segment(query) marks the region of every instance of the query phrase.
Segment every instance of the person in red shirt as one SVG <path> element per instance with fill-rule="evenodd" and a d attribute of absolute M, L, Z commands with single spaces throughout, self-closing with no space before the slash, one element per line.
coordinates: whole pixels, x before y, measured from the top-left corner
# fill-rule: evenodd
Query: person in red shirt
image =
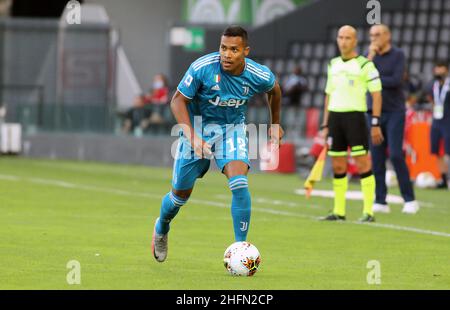
<path fill-rule="evenodd" d="M 169 90 L 167 78 L 162 74 L 158 74 L 154 76 L 152 86 L 148 93 L 137 96 L 133 104 L 133 107 L 128 110 L 125 115 L 125 119 L 123 127 L 124 132 L 128 133 L 136 128 L 137 129 L 144 130 L 151 124 L 162 124 L 164 121 L 161 115 L 161 107 L 169 101 Z"/>

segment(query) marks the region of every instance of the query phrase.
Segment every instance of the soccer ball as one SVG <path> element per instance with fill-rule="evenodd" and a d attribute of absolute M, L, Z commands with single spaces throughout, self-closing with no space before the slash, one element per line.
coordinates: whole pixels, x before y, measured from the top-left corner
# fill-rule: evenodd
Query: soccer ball
<path fill-rule="evenodd" d="M 420 172 L 416 178 L 415 183 L 418 188 L 422 188 L 423 189 L 428 188 L 432 188 L 436 187 L 436 181 L 432 173 L 428 172 Z"/>
<path fill-rule="evenodd" d="M 234 276 L 253 276 L 258 269 L 261 262 L 261 257 L 259 252 L 257 248 L 252 244 L 248 242 L 235 242 L 228 247 L 225 251 L 224 256 L 224 265 L 230 274 Z"/>

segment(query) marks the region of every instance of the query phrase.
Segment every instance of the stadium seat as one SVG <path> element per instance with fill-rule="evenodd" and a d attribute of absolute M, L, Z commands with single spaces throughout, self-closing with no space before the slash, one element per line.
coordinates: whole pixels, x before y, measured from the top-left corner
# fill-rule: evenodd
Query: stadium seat
<path fill-rule="evenodd" d="M 411 75 L 416 75 L 420 76 L 421 74 L 421 67 L 420 62 L 416 61 L 412 61 L 414 62 L 411 62 L 409 67 L 409 71 Z"/>
<path fill-rule="evenodd" d="M 442 25 L 446 27 L 450 27 L 450 12 L 448 12 L 444 14 L 442 20 Z"/>
<path fill-rule="evenodd" d="M 421 60 L 423 56 L 423 46 L 418 44 L 416 44 L 413 46 L 412 53 L 412 59 L 417 60 Z"/>
<path fill-rule="evenodd" d="M 298 58 L 300 57 L 301 50 L 301 46 L 299 42 L 294 42 L 296 43 L 292 44 L 290 54 L 291 57 Z"/>
<path fill-rule="evenodd" d="M 307 43 L 303 45 L 302 54 L 302 56 L 308 58 L 312 56 L 312 45 L 309 43 Z"/>
<path fill-rule="evenodd" d="M 320 62 L 316 59 L 311 62 L 310 73 L 316 75 L 318 75 L 320 73 L 321 69 Z"/>
<path fill-rule="evenodd" d="M 275 61 L 274 68 L 273 68 L 275 73 L 280 74 L 284 73 L 285 71 L 285 63 L 284 59 L 280 58 Z"/>
<path fill-rule="evenodd" d="M 358 27 L 356 28 L 357 32 L 357 38 L 359 42 L 363 41 L 364 40 L 366 36 L 365 35 L 365 29 L 361 27 Z"/>
<path fill-rule="evenodd" d="M 319 108 L 320 108 L 324 106 L 324 94 L 323 90 L 318 92 L 314 95 L 313 104 L 313 106 Z"/>
<path fill-rule="evenodd" d="M 286 64 L 286 67 L 285 72 L 290 73 L 292 72 L 297 65 L 295 59 L 289 59 Z"/>
<path fill-rule="evenodd" d="M 417 44 L 417 42 L 422 43 L 425 41 L 426 34 L 425 27 L 420 27 L 422 28 L 416 28 L 414 35 L 414 40 Z"/>
<path fill-rule="evenodd" d="M 430 15 L 430 26 L 437 27 L 439 27 L 440 26 L 441 14 L 435 12 Z"/>
<path fill-rule="evenodd" d="M 308 60 L 304 59 L 301 59 L 298 64 L 299 64 L 302 69 L 303 73 L 305 74 L 309 74 L 309 64 Z"/>
<path fill-rule="evenodd" d="M 444 45 L 442 44 L 438 46 L 437 53 L 437 58 L 442 59 L 448 59 L 449 55 L 449 50 L 448 45 Z"/>
<path fill-rule="evenodd" d="M 419 6 L 418 4 L 420 0 L 410 0 L 409 2 L 408 0 L 409 8 L 412 10 L 416 10 L 420 7 Z"/>
<path fill-rule="evenodd" d="M 430 6 L 430 1 L 428 0 L 420 0 L 419 4 L 419 8 L 421 11 L 425 11 L 429 10 Z"/>
<path fill-rule="evenodd" d="M 433 74 L 434 62 L 432 61 L 428 61 L 424 63 L 422 71 L 425 78 L 425 81 L 428 81 Z"/>
<path fill-rule="evenodd" d="M 443 43 L 449 43 L 450 41 L 450 29 L 446 28 L 442 28 L 441 30 L 440 37 L 440 42 Z"/>
<path fill-rule="evenodd" d="M 424 56 L 425 59 L 432 60 L 435 58 L 435 47 L 432 45 L 428 45 L 427 47 L 426 45 Z"/>
<path fill-rule="evenodd" d="M 399 27 L 403 25 L 404 16 L 402 12 L 398 12 L 394 13 L 392 24 L 395 26 Z"/>
<path fill-rule="evenodd" d="M 437 42 L 438 38 L 438 29 L 434 28 L 429 28 L 426 38 L 427 42 L 434 44 Z"/>
<path fill-rule="evenodd" d="M 318 82 L 317 89 L 320 90 L 324 91 L 326 86 L 327 78 L 326 76 L 321 76 L 320 78 L 319 76 Z"/>
<path fill-rule="evenodd" d="M 329 59 L 324 59 L 322 63 L 321 70 L 320 69 L 321 76 L 322 74 L 326 76 L 328 72 L 328 69 Z"/>
<path fill-rule="evenodd" d="M 442 8 L 442 1 L 440 0 L 433 0 L 431 7 L 433 11 L 440 11 Z"/>
<path fill-rule="evenodd" d="M 406 43 L 412 43 L 413 39 L 413 32 L 412 28 L 405 28 L 403 32 L 402 39 L 403 42 Z"/>
<path fill-rule="evenodd" d="M 405 56 L 407 59 L 410 58 L 411 52 L 411 48 L 409 44 L 403 44 L 401 47 L 401 48 L 403 51 L 405 55 Z"/>
<path fill-rule="evenodd" d="M 314 57 L 317 58 L 323 58 L 325 55 L 325 44 L 323 43 L 316 43 L 314 51 Z"/>
<path fill-rule="evenodd" d="M 326 56 L 329 60 L 330 59 L 336 56 L 337 52 L 336 48 L 336 44 L 333 42 L 334 43 L 329 43 L 327 46 Z"/>
<path fill-rule="evenodd" d="M 304 107 L 310 107 L 312 104 L 311 98 L 312 98 L 311 92 L 308 92 L 304 94 L 301 101 L 301 106 Z M 308 85 L 310 88 L 310 89 L 312 88 Z"/>
<path fill-rule="evenodd" d="M 415 25 L 415 21 L 416 17 L 414 12 L 410 12 L 406 14 L 404 25 L 407 26 L 411 27 Z"/>
<path fill-rule="evenodd" d="M 283 108 L 282 119 L 282 124 L 285 128 L 289 130 L 295 128 L 297 121 L 297 107 L 285 107 L 287 108 Z"/>
<path fill-rule="evenodd" d="M 394 44 L 398 44 L 400 42 L 401 34 L 401 28 L 398 28 L 396 27 L 391 29 L 391 35 L 392 41 Z"/>
<path fill-rule="evenodd" d="M 383 12 L 381 18 L 383 24 L 390 25 L 392 24 L 392 16 L 391 12 Z"/>
<path fill-rule="evenodd" d="M 307 77 L 308 85 L 309 89 L 312 90 L 316 89 L 316 79 L 315 77 L 310 75 L 310 76 Z"/>
<path fill-rule="evenodd" d="M 417 22 L 419 26 L 426 27 L 428 23 L 428 14 L 423 12 L 418 15 Z"/>

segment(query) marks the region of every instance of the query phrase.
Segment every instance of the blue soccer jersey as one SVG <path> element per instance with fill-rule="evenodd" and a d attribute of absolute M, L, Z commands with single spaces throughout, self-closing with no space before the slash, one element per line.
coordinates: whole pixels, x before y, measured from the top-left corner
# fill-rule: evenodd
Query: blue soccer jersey
<path fill-rule="evenodd" d="M 251 97 L 258 93 L 264 93 L 269 91 L 275 86 L 275 76 L 267 67 L 259 64 L 250 59 L 245 59 L 246 63 L 244 71 L 239 76 L 231 75 L 224 71 L 220 63 L 220 52 L 215 52 L 202 57 L 195 61 L 189 68 L 184 77 L 178 86 L 178 91 L 187 98 L 192 100 L 188 107 L 191 121 L 194 125 L 194 116 L 202 116 L 202 128 L 209 124 L 213 124 L 221 126 L 228 124 L 244 124 L 247 108 L 247 104 Z"/>
<path fill-rule="evenodd" d="M 238 76 L 231 75 L 222 70 L 220 62 L 220 54 L 216 52 L 200 58 L 191 65 L 178 86 L 178 90 L 182 95 L 191 100 L 188 106 L 188 112 L 196 133 L 211 145 L 214 159 L 219 169 L 223 170 L 230 161 L 242 161 L 250 165 L 248 154 L 248 140 L 246 136 L 245 116 L 248 102 L 253 95 L 269 91 L 275 86 L 275 77 L 269 69 L 247 58 L 244 71 Z M 184 190 L 193 188 L 196 179 L 202 177 L 210 167 L 210 159 L 198 158 L 186 138 L 182 137 L 179 142 L 175 158 L 172 182 L 173 189 Z M 201 116 L 201 124 L 196 120 Z"/>

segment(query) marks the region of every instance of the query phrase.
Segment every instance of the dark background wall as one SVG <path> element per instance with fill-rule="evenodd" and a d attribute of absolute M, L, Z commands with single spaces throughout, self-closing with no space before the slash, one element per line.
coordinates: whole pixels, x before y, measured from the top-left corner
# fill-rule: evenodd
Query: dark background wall
<path fill-rule="evenodd" d="M 326 40 L 330 26 L 349 24 L 356 26 L 362 26 L 367 25 L 366 16 L 369 11 L 366 7 L 368 1 L 364 0 L 322 0 L 310 3 L 295 10 L 282 18 L 257 28 L 248 28 L 249 33 L 251 50 L 250 58 L 287 56 L 289 48 L 293 41 L 315 41 Z M 186 52 L 180 47 L 171 47 L 170 58 L 170 76 L 172 81 L 179 81 L 192 61 L 204 54 L 218 50 L 221 33 L 226 25 L 212 27 L 206 27 L 205 52 Z M 381 0 L 381 14 L 385 11 L 404 8 L 408 1 L 406 0 Z M 299 27 L 299 20 L 304 25 L 308 25 L 308 27 Z M 346 14 L 340 14 L 345 11 Z"/>

